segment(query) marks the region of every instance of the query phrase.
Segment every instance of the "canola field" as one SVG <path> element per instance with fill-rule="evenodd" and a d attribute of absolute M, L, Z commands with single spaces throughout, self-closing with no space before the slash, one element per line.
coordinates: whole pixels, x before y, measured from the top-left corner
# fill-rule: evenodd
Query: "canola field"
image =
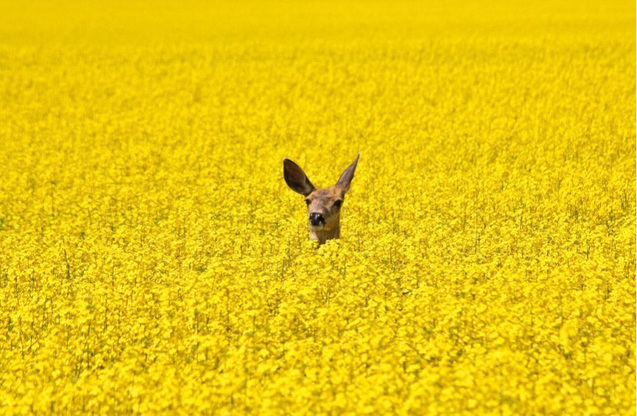
<path fill-rule="evenodd" d="M 635 4 L 628 1 L 362 1 L 169 2 L 165 1 L 1 1 L 0 11 L 0 415 L 159 415 L 632 415 L 635 408 Z M 283 181 L 283 157 L 297 161 L 315 185 L 330 187 L 359 151 L 362 156 L 341 213 L 342 237 L 318 248 L 308 240 L 306 205 Z"/>

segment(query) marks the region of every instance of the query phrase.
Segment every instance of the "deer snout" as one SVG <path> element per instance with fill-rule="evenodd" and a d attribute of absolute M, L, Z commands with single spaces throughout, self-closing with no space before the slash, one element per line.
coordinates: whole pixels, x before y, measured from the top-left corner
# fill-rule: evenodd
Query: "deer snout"
<path fill-rule="evenodd" d="M 316 226 L 325 225 L 326 222 L 324 217 L 322 214 L 318 213 L 314 212 L 316 213 L 311 213 L 309 216 L 309 220 L 312 226 Z"/>

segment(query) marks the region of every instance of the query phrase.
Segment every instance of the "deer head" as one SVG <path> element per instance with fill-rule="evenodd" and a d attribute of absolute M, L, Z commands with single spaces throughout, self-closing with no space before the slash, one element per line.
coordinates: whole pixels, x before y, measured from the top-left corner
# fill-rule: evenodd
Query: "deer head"
<path fill-rule="evenodd" d="M 287 158 L 283 160 L 285 181 L 292 190 L 303 195 L 307 206 L 310 232 L 310 239 L 318 240 L 320 245 L 328 240 L 340 237 L 340 213 L 344 198 L 349 188 L 355 172 L 360 155 L 356 159 L 341 175 L 337 183 L 331 187 L 322 189 L 315 187 L 301 168 L 295 163 Z"/>

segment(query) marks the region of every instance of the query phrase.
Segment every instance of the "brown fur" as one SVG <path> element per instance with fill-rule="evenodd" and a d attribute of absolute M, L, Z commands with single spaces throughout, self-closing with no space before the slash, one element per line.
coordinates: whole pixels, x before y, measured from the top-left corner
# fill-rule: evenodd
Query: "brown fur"
<path fill-rule="evenodd" d="M 327 188 L 318 188 L 314 187 L 301 168 L 295 163 L 288 159 L 284 159 L 284 177 L 289 187 L 293 190 L 305 196 L 307 207 L 308 216 L 313 213 L 322 215 L 326 223 L 317 227 L 310 224 L 310 240 L 316 240 L 323 245 L 328 239 L 340 238 L 340 214 L 341 208 L 338 203 L 342 205 L 345 195 L 348 190 L 356 168 L 360 155 L 360 153 L 357 158 L 342 174 L 337 184 Z"/>
<path fill-rule="evenodd" d="M 308 214 L 315 212 L 322 214 L 326 221 L 325 225 L 320 228 L 310 227 L 310 240 L 318 240 L 321 245 L 327 240 L 340 237 L 340 213 L 341 209 L 336 204 L 337 201 L 343 201 L 345 193 L 341 186 L 335 185 L 326 189 L 318 189 L 309 194 L 306 198 L 306 201 L 311 201 L 308 205 Z"/>

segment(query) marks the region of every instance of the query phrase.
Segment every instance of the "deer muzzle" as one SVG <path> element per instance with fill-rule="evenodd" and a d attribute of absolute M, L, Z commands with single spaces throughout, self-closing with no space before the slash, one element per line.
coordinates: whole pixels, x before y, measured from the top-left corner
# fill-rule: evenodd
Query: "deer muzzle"
<path fill-rule="evenodd" d="M 323 215 L 319 213 L 311 213 L 309 216 L 309 220 L 311 225 L 314 226 L 318 226 L 325 225 L 326 221 Z"/>

